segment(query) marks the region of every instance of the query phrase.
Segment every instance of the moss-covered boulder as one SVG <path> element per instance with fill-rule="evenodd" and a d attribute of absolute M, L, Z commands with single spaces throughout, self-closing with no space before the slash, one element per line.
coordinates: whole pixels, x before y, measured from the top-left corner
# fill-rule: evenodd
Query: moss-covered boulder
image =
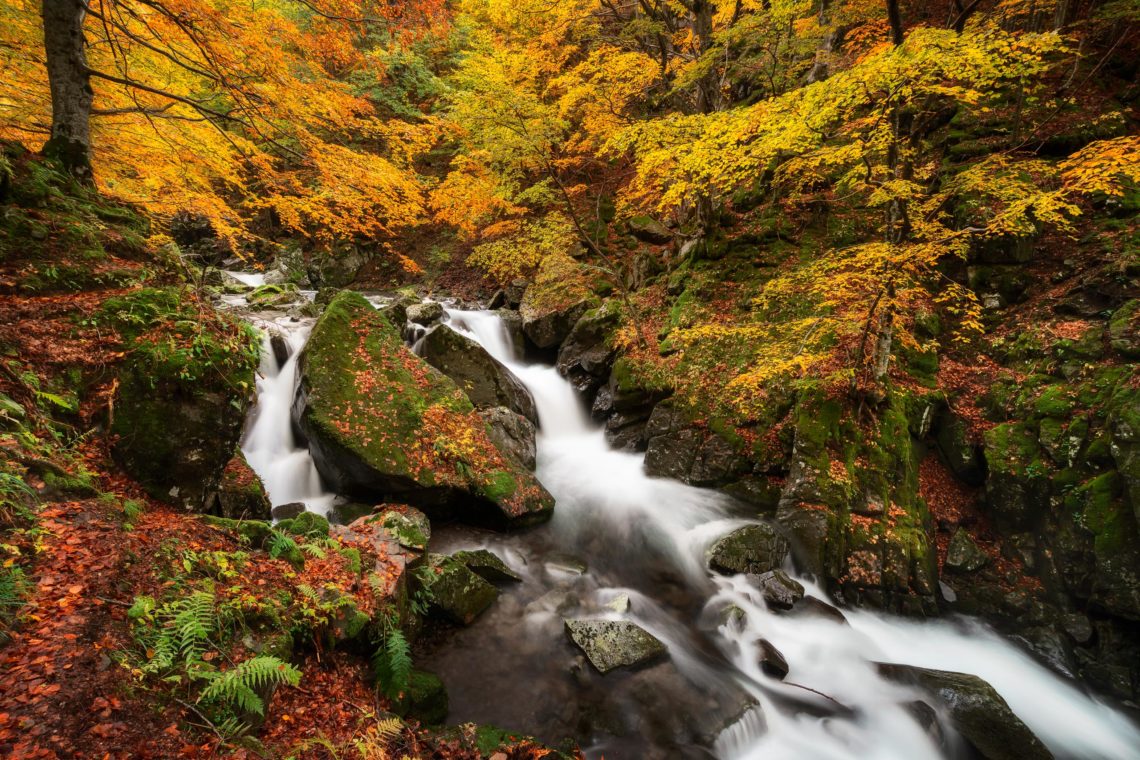
<path fill-rule="evenodd" d="M 1140 299 L 1127 302 L 1114 313 L 1108 324 L 1108 333 L 1110 344 L 1114 350 L 1126 357 L 1133 359 L 1140 359 Z"/>
<path fill-rule="evenodd" d="M 236 519 L 251 519 L 268 520 L 272 518 L 272 506 L 263 483 L 247 462 L 243 453 L 239 450 L 225 467 L 218 488 L 208 499 L 206 507 L 207 511 L 218 516 Z"/>
<path fill-rule="evenodd" d="M 347 291 L 337 294 L 315 326 L 300 359 L 300 379 L 293 417 L 307 438 L 319 472 L 339 492 L 361 500 L 408 502 L 431 512 L 456 514 L 467 520 L 517 524 L 549 518 L 554 501 L 532 474 L 494 445 L 485 425 L 465 395 L 450 379 L 408 351 L 396 329 L 358 293 Z"/>
<path fill-rule="evenodd" d="M 512 582 L 519 582 L 523 578 L 516 573 L 499 557 L 487 549 L 470 550 L 458 551 L 451 555 L 453 559 L 459 562 L 476 574 L 488 581 L 493 583 Z"/>
<path fill-rule="evenodd" d="M 418 350 L 427 362 L 450 378 L 464 391 L 471 402 L 478 409 L 505 407 L 523 416 L 534 424 L 538 423 L 537 411 L 531 394 L 514 375 L 477 343 L 445 325 L 440 325 L 425 336 Z"/>
<path fill-rule="evenodd" d="M 610 299 L 601 306 L 585 312 L 574 325 L 559 350 L 557 364 L 559 372 L 569 380 L 577 390 L 590 394 L 596 391 L 609 377 L 616 355 L 616 349 L 613 343 L 613 335 L 621 323 L 622 312 L 618 300 Z"/>
<path fill-rule="evenodd" d="M 155 497 L 195 512 L 205 509 L 207 497 L 214 493 L 238 443 L 253 390 L 260 343 L 253 330 L 203 306 L 179 288 L 146 288 L 106 300 L 95 319 L 121 336 L 125 358 L 118 374 L 118 389 L 111 418 L 112 452 L 117 462 Z"/>
<path fill-rule="evenodd" d="M 426 570 L 420 578 L 429 600 L 429 612 L 461 625 L 469 625 L 493 603 L 499 594 L 496 588 L 457 559 L 442 555 L 428 554 Z"/>

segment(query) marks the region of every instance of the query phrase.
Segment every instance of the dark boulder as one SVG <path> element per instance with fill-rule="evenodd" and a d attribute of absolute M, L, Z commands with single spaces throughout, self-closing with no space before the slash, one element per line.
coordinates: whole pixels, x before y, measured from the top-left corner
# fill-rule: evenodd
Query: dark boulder
<path fill-rule="evenodd" d="M 759 590 L 768 606 L 775 609 L 790 609 L 804 597 L 804 588 L 800 583 L 791 578 L 781 570 L 774 570 L 757 575 L 748 575 L 747 578 L 751 585 Z"/>
<path fill-rule="evenodd" d="M 494 407 L 478 412 L 486 424 L 489 437 L 502 452 L 530 471 L 534 471 L 536 464 L 536 427 L 525 417 L 505 407 Z"/>
<path fill-rule="evenodd" d="M 456 551 L 451 557 L 465 566 L 473 572 L 491 583 L 519 582 L 523 579 L 516 573 L 499 557 L 487 549 Z"/>
<path fill-rule="evenodd" d="M 428 594 L 430 612 L 460 625 L 469 625 L 494 602 L 498 595 L 497 589 L 458 560 L 446 556 L 429 554 L 426 559 L 428 571 L 420 576 Z"/>
<path fill-rule="evenodd" d="M 466 394 L 474 406 L 479 409 L 506 407 L 523 416 L 532 423 L 537 424 L 537 412 L 531 394 L 521 382 L 479 344 L 445 325 L 440 325 L 425 336 L 418 350 L 426 361 L 452 379 Z"/>
<path fill-rule="evenodd" d="M 989 683 L 974 675 L 895 664 L 878 664 L 879 672 L 887 679 L 916 686 L 927 692 L 947 710 L 954 729 L 986 760 L 1032 760 L 1053 758 L 1045 746 L 1013 712 L 1005 701 Z"/>
<path fill-rule="evenodd" d="M 561 346 L 557 358 L 557 366 L 560 373 L 569 379 L 577 390 L 591 394 L 607 380 L 613 365 L 616 350 L 612 344 L 612 334 L 621 323 L 621 310 L 617 300 L 609 300 L 599 307 L 585 312 L 577 321 Z"/>
<path fill-rule="evenodd" d="M 238 451 L 226 466 L 217 489 L 207 501 L 206 511 L 217 516 L 241 520 L 267 520 L 271 518 L 272 509 L 270 501 L 261 479 L 251 468 L 242 453 Z"/>
<path fill-rule="evenodd" d="M 758 650 L 758 660 L 762 672 L 771 677 L 778 680 L 783 680 L 789 672 L 789 666 L 784 656 L 768 639 L 760 639 L 757 644 Z"/>

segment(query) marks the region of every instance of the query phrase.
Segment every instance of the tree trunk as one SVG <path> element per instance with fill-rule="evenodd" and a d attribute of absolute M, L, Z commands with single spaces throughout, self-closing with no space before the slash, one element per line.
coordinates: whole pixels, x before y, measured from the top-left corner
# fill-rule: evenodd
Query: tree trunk
<path fill-rule="evenodd" d="M 904 39 L 904 33 L 899 0 L 887 0 L 887 4 L 888 18 L 891 31 L 891 36 L 892 44 L 896 46 L 901 45 Z"/>
<path fill-rule="evenodd" d="M 82 0 L 43 0 L 42 9 L 45 51 L 52 105 L 52 121 L 51 136 L 43 148 L 44 154 L 59 161 L 64 168 L 85 184 L 93 184 L 91 158 L 90 119 L 93 97 L 86 60 L 83 30 L 85 11 Z"/>

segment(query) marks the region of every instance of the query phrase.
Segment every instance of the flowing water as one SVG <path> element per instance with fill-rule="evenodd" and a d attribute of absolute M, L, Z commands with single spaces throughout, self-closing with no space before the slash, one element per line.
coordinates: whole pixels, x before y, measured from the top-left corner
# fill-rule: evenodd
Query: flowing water
<path fill-rule="evenodd" d="M 914 622 L 856 610 L 846 611 L 847 624 L 820 617 L 772 613 L 743 577 L 717 577 L 705 568 L 705 551 L 714 540 L 747 522 L 732 501 L 718 494 L 643 474 L 643 456 L 609 449 L 602 431 L 589 420 L 569 383 L 553 367 L 522 362 L 515 354 L 502 321 L 492 312 L 448 310 L 449 326 L 479 342 L 525 384 L 534 397 L 540 418 L 537 476 L 558 501 L 551 524 L 518 534 L 495 534 L 458 526 L 437 526 L 432 549 L 438 551 L 485 547 L 495 551 L 522 576 L 475 624 L 430 642 L 423 665 L 439 673 L 448 687 L 451 703 L 449 722 L 489 723 L 532 734 L 552 744 L 571 736 L 594 758 L 715 757 L 726 758 L 937 758 L 957 754 L 953 739 L 938 745 L 905 706 L 922 695 L 879 677 L 874 662 L 891 662 L 973 673 L 987 680 L 1059 758 L 1140 758 L 1140 731 L 1126 718 L 1045 669 L 985 627 L 970 621 Z M 289 416 L 297 355 L 310 327 L 289 331 L 291 358 L 279 369 L 269 350 L 262 367 L 258 407 L 243 449 L 277 503 L 300 500 L 316 511 L 326 511 L 334 498 L 323 490 L 308 452 L 296 445 Z M 669 660 L 638 671 L 597 675 L 565 637 L 562 618 L 631 619 L 668 645 Z M 791 669 L 784 682 L 765 676 L 758 664 L 758 640 L 766 639 L 784 654 Z M 801 577 L 809 595 L 827 599 L 821 589 Z"/>

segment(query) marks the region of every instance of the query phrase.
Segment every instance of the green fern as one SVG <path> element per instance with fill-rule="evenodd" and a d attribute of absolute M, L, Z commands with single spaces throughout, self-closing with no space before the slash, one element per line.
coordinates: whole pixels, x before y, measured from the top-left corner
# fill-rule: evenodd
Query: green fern
<path fill-rule="evenodd" d="M 326 554 L 325 550 L 319 545 L 315 543 L 307 543 L 300 544 L 300 549 L 312 557 L 319 559 L 325 558 Z"/>
<path fill-rule="evenodd" d="M 251 658 L 226 671 L 202 671 L 197 676 L 208 683 L 199 696 L 199 703 L 209 707 L 224 709 L 234 713 L 254 713 L 260 716 L 264 715 L 265 704 L 258 693 L 283 684 L 295 686 L 300 682 L 301 673 L 297 668 L 275 657 L 262 655 Z"/>
<path fill-rule="evenodd" d="M 268 538 L 267 547 L 269 555 L 275 559 L 293 553 L 297 548 L 296 542 L 291 537 L 280 531 L 273 530 Z"/>
<path fill-rule="evenodd" d="M 386 634 L 382 646 L 378 647 L 372 658 L 374 673 L 385 695 L 391 699 L 395 699 L 408 688 L 411 676 L 412 662 L 408 642 L 401 631 L 393 626 Z"/>

